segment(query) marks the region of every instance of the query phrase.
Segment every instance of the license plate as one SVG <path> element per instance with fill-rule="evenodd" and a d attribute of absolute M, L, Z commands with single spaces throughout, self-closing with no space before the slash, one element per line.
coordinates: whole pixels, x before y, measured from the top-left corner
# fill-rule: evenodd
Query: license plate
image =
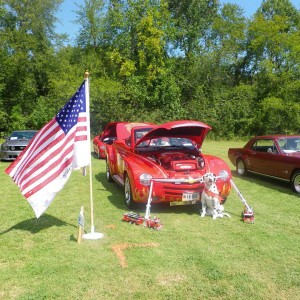
<path fill-rule="evenodd" d="M 193 193 L 183 193 L 182 197 L 182 201 L 196 201 L 200 200 L 200 194 L 197 192 Z"/>

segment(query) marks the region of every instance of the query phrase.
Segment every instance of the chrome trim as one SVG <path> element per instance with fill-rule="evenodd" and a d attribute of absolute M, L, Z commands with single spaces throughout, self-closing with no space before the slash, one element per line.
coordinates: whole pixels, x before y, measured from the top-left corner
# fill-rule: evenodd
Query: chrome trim
<path fill-rule="evenodd" d="M 247 171 L 250 173 L 256 174 L 271 178 L 281 180 L 286 182 L 290 182 L 290 179 L 286 179 L 279 177 L 269 175 L 253 171 L 248 169 Z"/>

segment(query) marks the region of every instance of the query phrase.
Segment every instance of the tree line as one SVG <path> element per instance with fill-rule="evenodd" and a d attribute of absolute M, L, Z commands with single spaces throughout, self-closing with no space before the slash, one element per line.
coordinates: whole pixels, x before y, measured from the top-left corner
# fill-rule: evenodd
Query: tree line
<path fill-rule="evenodd" d="M 264 0 L 253 16 L 247 19 L 241 7 L 232 3 L 222 4 L 217 0 L 86 0 L 78 7 L 76 22 L 81 26 L 74 43 L 69 43 L 67 35 L 60 35 L 55 32 L 56 13 L 63 0 L 2 0 L 0 4 L 0 131 L 7 132 L 18 129 L 38 129 L 48 122 L 74 93 L 83 79 L 84 70 L 88 70 L 90 75 L 91 125 L 92 133 L 98 133 L 104 125 L 111 121 L 147 121 L 159 124 L 168 121 L 182 119 L 192 119 L 204 122 L 213 127 L 211 136 L 215 138 L 232 138 L 263 134 L 288 133 L 300 133 L 300 103 L 299 99 L 300 85 L 300 13 L 289 0 Z"/>

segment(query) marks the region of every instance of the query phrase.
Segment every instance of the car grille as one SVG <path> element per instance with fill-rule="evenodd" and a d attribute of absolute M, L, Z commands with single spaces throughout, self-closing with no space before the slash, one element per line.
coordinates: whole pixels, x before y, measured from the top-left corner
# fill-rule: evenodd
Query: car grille
<path fill-rule="evenodd" d="M 157 193 L 160 194 L 160 197 L 166 198 L 174 200 L 182 199 L 182 196 L 183 192 L 187 192 L 192 193 L 197 192 L 201 193 L 204 187 L 203 183 L 196 182 L 194 183 L 183 183 L 179 184 L 162 182 L 157 182 L 155 184 L 156 186 L 155 190 L 160 192 Z"/>
<path fill-rule="evenodd" d="M 12 151 L 20 151 L 24 150 L 26 146 L 9 146 L 9 150 Z"/>

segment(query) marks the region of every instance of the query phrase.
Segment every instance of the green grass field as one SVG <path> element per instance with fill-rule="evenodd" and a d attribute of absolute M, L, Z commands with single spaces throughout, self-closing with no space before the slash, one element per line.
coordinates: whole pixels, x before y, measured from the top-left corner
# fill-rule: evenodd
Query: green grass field
<path fill-rule="evenodd" d="M 255 211 L 255 224 L 248 224 L 241 222 L 242 203 L 233 189 L 225 205 L 226 212 L 230 213 L 231 218 L 213 220 L 209 217 L 201 218 L 196 206 L 181 207 L 153 206 L 151 212 L 160 218 L 164 226 L 160 232 L 121 221 L 123 214 L 128 211 L 123 202 L 123 190 L 115 184 L 106 182 L 105 161 L 92 158 L 94 214 L 95 230 L 104 234 L 104 238 L 97 240 L 83 240 L 81 244 L 77 243 L 77 219 L 81 205 L 85 207 L 85 231 L 90 232 L 90 211 L 89 178 L 81 175 L 79 171 L 74 171 L 66 186 L 56 197 L 46 213 L 37 219 L 28 203 L 21 195 L 18 188 L 3 171 L 10 163 L 0 162 L 0 207 L 1 211 L 0 234 L 0 299 L 38 300 L 47 299 L 213 299 L 300 299 L 300 261 L 299 257 L 300 233 L 300 196 L 292 192 L 288 184 L 256 176 L 250 176 L 244 179 L 237 178 L 233 172 L 234 181 L 246 199 Z M 220 156 L 228 162 L 227 151 L 229 147 L 243 146 L 245 142 L 220 142 L 206 141 L 203 147 L 203 152 Z M 122 262 L 114 250 L 123 248 L 126 266 L 122 266 Z M 144 214 L 146 207 L 140 206 L 137 211 Z"/>

